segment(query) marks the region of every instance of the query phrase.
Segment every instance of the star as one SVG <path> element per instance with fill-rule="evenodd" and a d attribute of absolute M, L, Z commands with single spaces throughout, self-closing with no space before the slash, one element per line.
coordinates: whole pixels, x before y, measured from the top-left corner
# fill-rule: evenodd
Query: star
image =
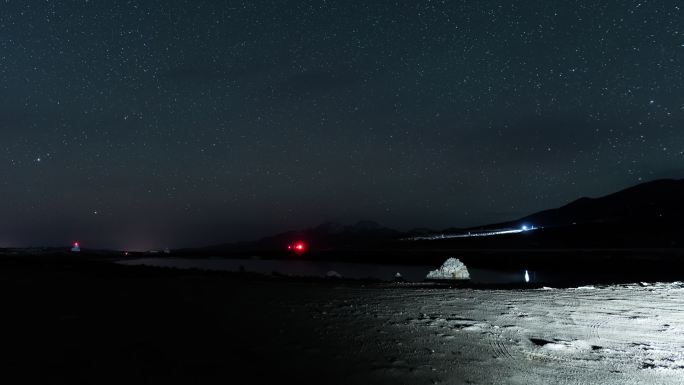
<path fill-rule="evenodd" d="M 625 186 L 625 174 L 682 178 L 681 151 L 684 146 L 682 61 L 684 28 L 677 0 L 643 2 L 637 7 L 606 6 L 591 0 L 531 2 L 523 7 L 505 6 L 503 2 L 420 1 L 418 6 L 391 6 L 382 2 L 335 2 L 335 7 L 312 7 L 321 1 L 305 1 L 295 8 L 285 2 L 250 2 L 249 7 L 233 7 L 226 2 L 166 1 L 163 7 L 142 7 L 131 2 L 52 2 L 43 7 L 1 0 L 0 73 L 0 182 L 3 186 L 0 214 L 15 217 L 17 223 L 0 225 L 0 240 L 13 237 L 27 244 L 61 244 L 71 229 L 109 247 L 141 227 L 150 231 L 142 236 L 168 244 L 198 245 L 252 239 L 276 230 L 296 230 L 337 218 L 353 221 L 367 218 L 392 228 L 471 226 L 512 219 L 586 195 L 593 196 Z M 16 233 L 42 220 L 36 201 L 50 212 L 74 213 L 55 222 L 56 230 Z M 639 159 L 639 170 L 626 159 Z M 44 199 L 47 192 L 62 199 Z"/>

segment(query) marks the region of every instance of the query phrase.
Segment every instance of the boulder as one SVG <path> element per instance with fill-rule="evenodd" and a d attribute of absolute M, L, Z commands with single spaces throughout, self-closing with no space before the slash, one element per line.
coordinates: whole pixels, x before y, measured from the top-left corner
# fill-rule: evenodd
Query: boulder
<path fill-rule="evenodd" d="M 469 280 L 470 278 L 469 273 L 465 265 L 456 258 L 448 258 L 444 263 L 438 270 L 434 270 L 429 272 L 426 279 L 431 280 Z"/>
<path fill-rule="evenodd" d="M 397 272 L 394 277 L 394 281 L 397 282 L 404 282 L 405 280 L 401 273 Z"/>
<path fill-rule="evenodd" d="M 331 270 L 327 272 L 326 277 L 329 278 L 334 278 L 338 279 L 342 278 L 342 275 L 337 272 L 333 270 Z"/>

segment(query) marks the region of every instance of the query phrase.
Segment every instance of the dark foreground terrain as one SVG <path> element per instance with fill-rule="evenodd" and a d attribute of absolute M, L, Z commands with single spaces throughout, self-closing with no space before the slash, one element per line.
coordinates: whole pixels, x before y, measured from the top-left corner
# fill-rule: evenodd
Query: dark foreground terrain
<path fill-rule="evenodd" d="M 429 287 L 425 285 L 372 284 L 326 281 L 294 281 L 236 274 L 195 272 L 124 266 L 72 258 L 3 257 L 0 261 L 0 292 L 3 298 L 2 383 L 84 384 L 159 383 L 258 383 L 501 384 L 592 383 L 611 384 L 680 383 L 684 370 L 684 290 L 679 283 L 593 287 L 574 289 L 484 290 Z"/>
<path fill-rule="evenodd" d="M 0 260 L 0 292 L 3 298 L 2 320 L 4 336 L 1 347 L 4 357 L 0 376 L 30 383 L 81 383 L 120 384 L 132 381 L 146 383 L 257 383 L 288 378 L 312 383 L 327 375 L 336 383 L 346 368 L 334 363 L 338 348 L 325 337 L 318 319 L 322 312 L 316 309 L 304 314 L 301 305 L 323 303 L 334 287 L 311 283 L 290 284 L 270 282 L 264 279 L 224 274 L 197 273 L 148 268 L 130 268 L 102 262 L 21 258 Z"/>

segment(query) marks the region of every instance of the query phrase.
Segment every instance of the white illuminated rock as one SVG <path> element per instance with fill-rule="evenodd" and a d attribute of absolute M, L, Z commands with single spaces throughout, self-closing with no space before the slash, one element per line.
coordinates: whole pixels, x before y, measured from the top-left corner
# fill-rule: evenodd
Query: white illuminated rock
<path fill-rule="evenodd" d="M 469 273 L 465 265 L 457 259 L 453 258 L 449 258 L 438 270 L 434 270 L 429 272 L 426 279 L 431 280 L 469 280 L 470 278 Z"/>
<path fill-rule="evenodd" d="M 342 275 L 337 272 L 333 270 L 331 270 L 327 272 L 326 277 L 329 278 L 342 278 Z"/>

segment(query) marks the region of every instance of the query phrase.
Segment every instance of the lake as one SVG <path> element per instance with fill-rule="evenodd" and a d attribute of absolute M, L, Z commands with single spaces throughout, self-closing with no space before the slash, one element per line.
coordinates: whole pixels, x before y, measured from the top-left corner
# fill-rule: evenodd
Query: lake
<path fill-rule="evenodd" d="M 243 269 L 247 272 L 266 274 L 278 274 L 296 277 L 324 277 L 331 271 L 336 272 L 345 278 L 358 279 L 377 279 L 391 282 L 399 272 L 405 280 L 412 282 L 420 282 L 424 280 L 429 271 L 436 269 L 440 266 L 414 265 L 393 265 L 322 261 L 251 259 L 204 258 L 200 259 L 188 258 L 156 258 L 152 257 L 119 261 L 120 264 L 135 266 L 140 265 L 186 269 L 198 269 L 212 271 L 228 271 L 237 272 Z M 506 272 L 468 268 L 472 283 L 487 284 L 525 283 L 525 272 Z"/>

